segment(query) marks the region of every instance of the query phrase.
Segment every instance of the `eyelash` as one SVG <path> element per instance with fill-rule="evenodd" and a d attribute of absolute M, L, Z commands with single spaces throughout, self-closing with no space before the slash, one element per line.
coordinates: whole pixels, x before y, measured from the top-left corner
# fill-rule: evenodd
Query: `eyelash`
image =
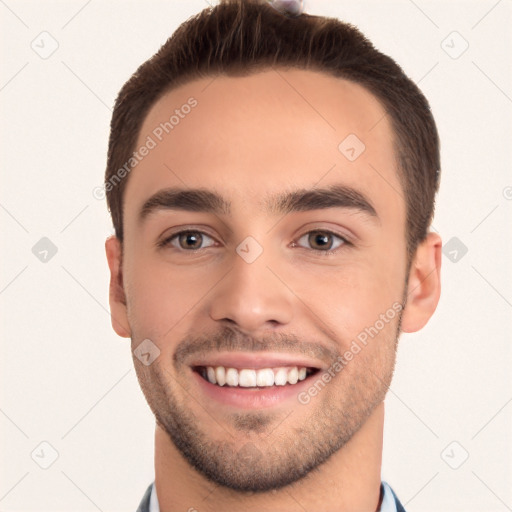
<path fill-rule="evenodd" d="M 306 248 L 306 250 L 314 251 L 325 256 L 327 256 L 335 254 L 345 246 L 352 246 L 354 244 L 339 234 L 327 229 L 313 229 L 302 234 L 297 240 L 303 239 L 301 238 L 312 233 L 318 233 L 327 234 L 337 238 L 342 241 L 341 245 L 335 249 L 326 251 L 318 249 L 310 249 Z M 160 248 L 164 248 L 170 245 L 173 240 L 185 233 L 191 233 L 205 235 L 213 240 L 213 237 L 207 233 L 203 231 L 191 229 L 187 229 L 175 233 L 156 244 Z M 180 248 L 177 250 L 184 252 L 195 253 L 203 249 L 191 249 L 189 250 Z M 296 241 L 294 241 L 292 246 L 296 247 Z"/>

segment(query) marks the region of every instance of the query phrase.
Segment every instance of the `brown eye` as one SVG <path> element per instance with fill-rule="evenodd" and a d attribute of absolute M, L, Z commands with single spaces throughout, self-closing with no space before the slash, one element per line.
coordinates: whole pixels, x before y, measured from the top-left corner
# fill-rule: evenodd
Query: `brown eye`
<path fill-rule="evenodd" d="M 332 253 L 341 246 L 349 243 L 345 238 L 332 232 L 323 230 L 313 230 L 301 236 L 301 237 L 298 241 L 304 243 L 305 240 L 310 249 L 320 252 Z"/>
<path fill-rule="evenodd" d="M 314 249 L 325 249 L 330 250 L 333 244 L 332 237 L 331 233 L 313 232 L 314 233 L 309 233 L 308 237 L 308 241 Z"/>
<path fill-rule="evenodd" d="M 186 232 L 179 234 L 178 239 L 181 248 L 188 249 L 196 249 L 200 248 L 202 243 L 203 237 L 199 232 Z"/>
<path fill-rule="evenodd" d="M 214 245 L 214 241 L 213 238 L 200 231 L 195 231 L 189 230 L 187 231 L 182 231 L 171 236 L 161 242 L 160 246 L 163 247 L 171 245 L 177 249 L 189 251 L 196 250 Z M 209 245 L 203 246 L 203 244 L 208 240 L 212 241 Z"/>

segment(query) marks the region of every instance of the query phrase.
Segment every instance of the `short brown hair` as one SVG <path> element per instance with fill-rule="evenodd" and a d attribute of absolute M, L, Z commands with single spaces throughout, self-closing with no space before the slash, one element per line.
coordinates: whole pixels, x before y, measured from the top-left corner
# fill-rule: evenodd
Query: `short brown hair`
<path fill-rule="evenodd" d="M 407 77 L 395 61 L 377 50 L 357 28 L 337 19 L 303 14 L 293 17 L 279 11 L 267 2 L 260 0 L 223 0 L 219 5 L 205 9 L 182 24 L 153 57 L 143 63 L 123 86 L 116 100 L 112 117 L 105 182 L 108 207 L 111 213 L 116 236 L 123 241 L 123 197 L 128 177 L 113 184 L 116 173 L 129 161 L 134 151 L 142 124 L 151 107 L 168 91 L 192 80 L 214 75 L 241 76 L 274 67 L 309 69 L 352 81 L 366 88 L 380 101 L 389 116 L 394 133 L 398 173 L 405 197 L 406 210 L 407 252 L 410 259 L 419 243 L 426 237 L 434 212 L 435 195 L 439 186 L 440 161 L 438 132 L 428 102 L 416 84 Z"/>

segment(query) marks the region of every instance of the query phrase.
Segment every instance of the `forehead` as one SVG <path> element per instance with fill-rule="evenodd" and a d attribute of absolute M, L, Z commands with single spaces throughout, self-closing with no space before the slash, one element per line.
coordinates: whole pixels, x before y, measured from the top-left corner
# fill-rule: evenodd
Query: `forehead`
<path fill-rule="evenodd" d="M 300 70 L 271 69 L 244 77 L 212 76 L 190 82 L 170 91 L 154 104 L 143 122 L 136 146 L 150 148 L 130 172 L 124 201 L 127 220 L 135 220 L 136 212 L 148 197 L 165 187 L 210 188 L 229 198 L 235 209 L 262 207 L 266 198 L 283 191 L 341 184 L 355 188 L 374 199 L 377 209 L 384 208 L 396 216 L 404 216 L 404 202 L 396 170 L 392 130 L 384 109 L 375 96 L 357 84 L 319 72 Z"/>

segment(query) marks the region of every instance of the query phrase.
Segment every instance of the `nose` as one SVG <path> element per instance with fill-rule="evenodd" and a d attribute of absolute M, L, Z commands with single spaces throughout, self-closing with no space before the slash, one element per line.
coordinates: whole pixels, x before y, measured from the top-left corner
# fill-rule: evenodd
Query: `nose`
<path fill-rule="evenodd" d="M 236 254 L 233 260 L 233 265 L 231 269 L 212 291 L 210 306 L 210 317 L 217 322 L 235 324 L 239 329 L 248 333 L 255 333 L 262 330 L 275 329 L 291 322 L 293 315 L 293 293 L 265 256 L 265 252 L 250 264 Z"/>

